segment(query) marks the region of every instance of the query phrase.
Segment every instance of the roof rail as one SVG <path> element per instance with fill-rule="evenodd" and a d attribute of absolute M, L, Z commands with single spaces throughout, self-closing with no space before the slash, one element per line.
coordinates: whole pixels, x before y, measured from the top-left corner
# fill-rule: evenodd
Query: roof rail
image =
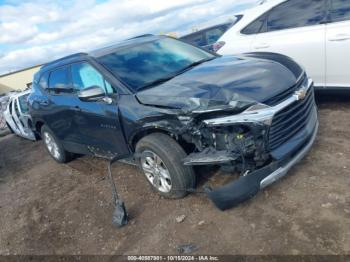
<path fill-rule="evenodd" d="M 258 5 L 262 5 L 266 3 L 268 0 L 260 0 L 258 3 Z"/>
<path fill-rule="evenodd" d="M 137 36 L 130 38 L 126 39 L 128 40 L 135 39 L 144 37 L 155 36 L 152 34 L 144 34 L 142 35 Z"/>
<path fill-rule="evenodd" d="M 79 53 L 77 53 L 63 57 L 49 62 L 42 66 L 42 68 L 43 68 L 50 65 L 54 64 L 67 59 L 76 57 L 83 56 L 87 55 L 87 53 L 81 52 Z"/>

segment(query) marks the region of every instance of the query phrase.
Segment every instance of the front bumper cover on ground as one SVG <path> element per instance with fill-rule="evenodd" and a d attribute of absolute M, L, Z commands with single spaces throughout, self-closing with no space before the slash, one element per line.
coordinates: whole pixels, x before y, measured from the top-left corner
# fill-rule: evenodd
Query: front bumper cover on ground
<path fill-rule="evenodd" d="M 268 165 L 245 176 L 240 177 L 239 179 L 214 190 L 207 190 L 207 195 L 220 210 L 225 210 L 234 207 L 257 194 L 259 190 L 266 187 L 287 174 L 287 172 L 307 154 L 315 140 L 318 129 L 318 122 L 316 122 L 313 132 L 306 142 L 305 146 L 288 159 L 285 159 L 273 162 Z"/>

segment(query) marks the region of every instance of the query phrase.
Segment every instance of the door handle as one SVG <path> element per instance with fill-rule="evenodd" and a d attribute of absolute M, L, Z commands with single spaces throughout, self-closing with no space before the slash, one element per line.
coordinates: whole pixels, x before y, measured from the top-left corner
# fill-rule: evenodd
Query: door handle
<path fill-rule="evenodd" d="M 74 106 L 73 108 L 74 110 L 79 112 L 83 110 L 78 106 Z"/>
<path fill-rule="evenodd" d="M 258 44 L 257 44 L 253 46 L 255 50 L 256 49 L 265 49 L 270 47 L 270 45 L 266 43 L 260 43 Z"/>
<path fill-rule="evenodd" d="M 329 38 L 329 41 L 341 41 L 350 40 L 350 34 L 338 34 L 334 36 Z"/>
<path fill-rule="evenodd" d="M 40 99 L 39 104 L 44 106 L 49 105 L 49 101 L 47 100 L 41 100 Z"/>

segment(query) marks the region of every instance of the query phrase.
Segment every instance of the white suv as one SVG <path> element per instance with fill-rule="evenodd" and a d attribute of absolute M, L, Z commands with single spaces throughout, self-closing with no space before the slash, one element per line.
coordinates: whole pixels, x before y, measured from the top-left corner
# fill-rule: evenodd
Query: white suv
<path fill-rule="evenodd" d="M 272 52 L 284 54 L 291 57 L 306 68 L 306 71 L 313 79 L 317 88 L 337 89 L 350 88 L 350 0 L 272 0 L 247 11 L 243 15 L 242 19 L 224 34 L 218 41 L 219 54 L 233 54 L 249 52 Z"/>

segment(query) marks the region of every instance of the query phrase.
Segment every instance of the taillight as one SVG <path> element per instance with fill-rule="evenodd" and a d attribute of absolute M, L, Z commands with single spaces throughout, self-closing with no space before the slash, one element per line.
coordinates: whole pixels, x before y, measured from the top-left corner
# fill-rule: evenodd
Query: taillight
<path fill-rule="evenodd" d="M 222 48 L 226 43 L 227 42 L 221 41 L 214 43 L 212 46 L 213 51 L 216 52 Z"/>

